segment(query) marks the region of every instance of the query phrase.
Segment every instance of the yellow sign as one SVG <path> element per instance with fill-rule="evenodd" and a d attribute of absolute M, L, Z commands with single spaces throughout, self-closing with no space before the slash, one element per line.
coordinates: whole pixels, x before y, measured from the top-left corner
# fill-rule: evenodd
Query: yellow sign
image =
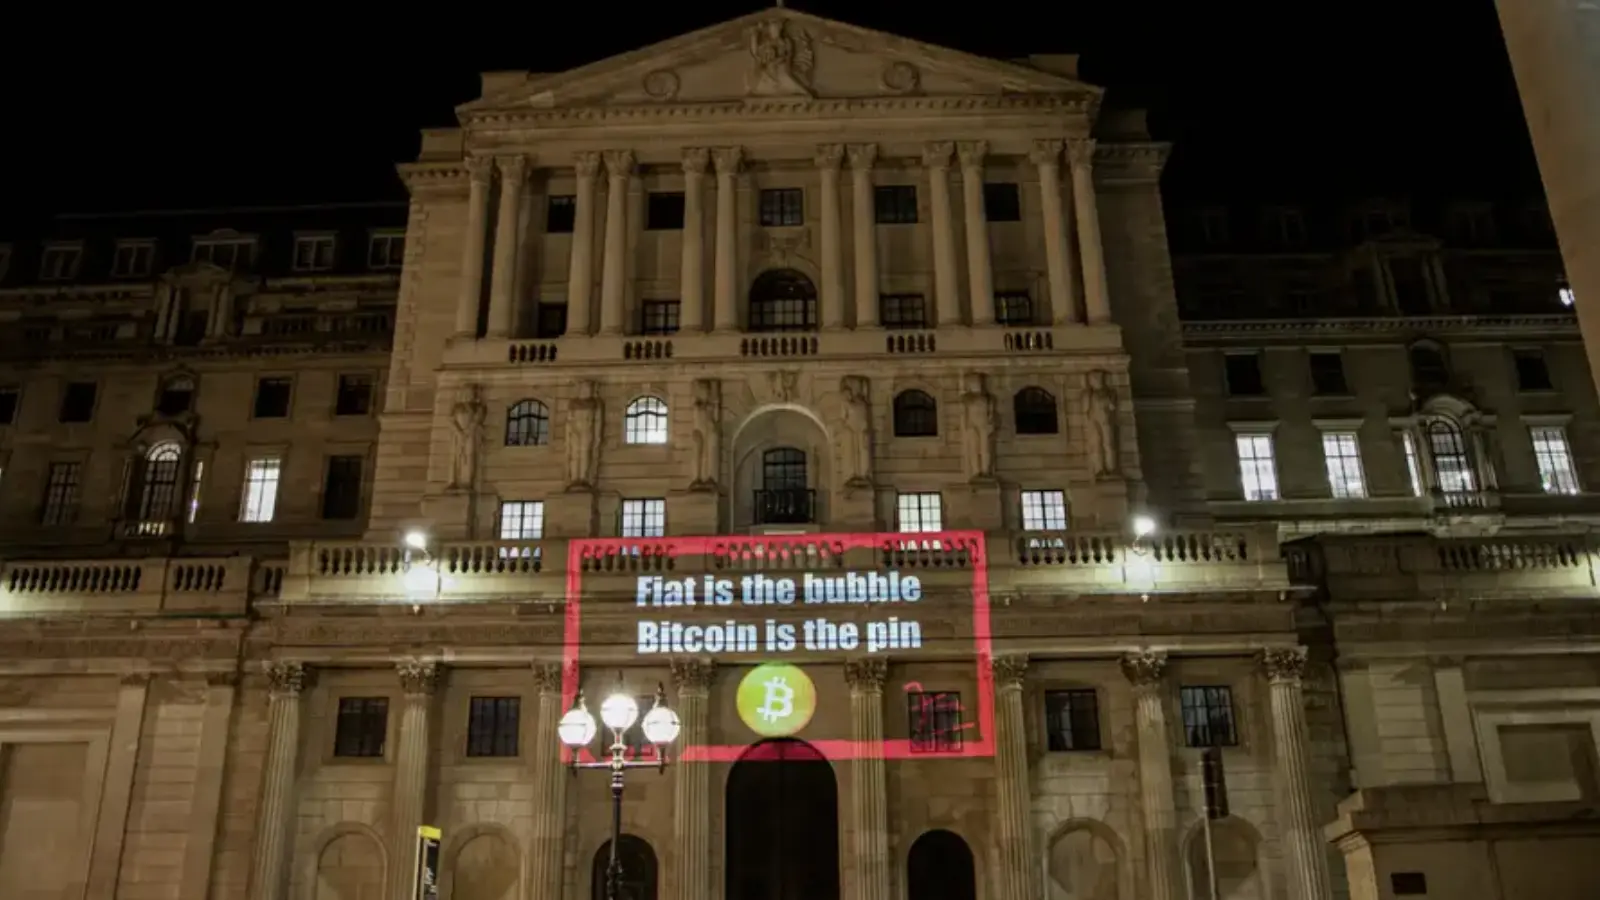
<path fill-rule="evenodd" d="M 755 667 L 741 681 L 736 693 L 736 706 L 741 718 L 754 732 L 764 737 L 783 737 L 798 733 L 809 723 L 816 709 L 817 695 L 813 682 L 799 667 L 790 664 L 768 663 Z"/>

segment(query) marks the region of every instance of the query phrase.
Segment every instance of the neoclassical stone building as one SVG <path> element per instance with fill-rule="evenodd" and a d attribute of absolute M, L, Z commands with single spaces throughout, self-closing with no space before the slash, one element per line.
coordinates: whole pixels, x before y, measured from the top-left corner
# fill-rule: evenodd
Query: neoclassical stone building
<path fill-rule="evenodd" d="M 0 313 L 13 322 L 0 395 L 6 554 L 0 634 L 0 892 L 12 897 L 409 899 L 418 825 L 441 829 L 443 895 L 460 900 L 601 897 L 612 822 L 604 776 L 566 770 L 555 726 L 580 689 L 590 710 L 615 689 L 668 698 L 684 729 L 665 769 L 629 772 L 619 846 L 626 897 L 1093 900 L 1206 896 L 1200 751 L 1222 747 L 1230 812 L 1211 826 L 1222 898 L 1592 897 L 1600 697 L 1594 643 L 1595 399 L 1566 313 L 1507 323 L 1469 312 L 1438 323 L 1402 303 L 1360 314 L 1208 315 L 1180 303 L 1172 271 L 1218 265 L 1169 236 L 1158 180 L 1167 149 L 1056 56 L 996 62 L 779 8 L 561 74 L 499 73 L 401 168 L 410 207 L 252 212 L 159 225 L 65 219 L 44 243 L 7 245 L 0 257 Z M 1317 247 L 1299 266 L 1350 276 L 1375 248 Z M 1562 361 L 1514 391 L 1529 347 Z M 624 739 L 639 761 L 656 752 L 635 728 Z"/>

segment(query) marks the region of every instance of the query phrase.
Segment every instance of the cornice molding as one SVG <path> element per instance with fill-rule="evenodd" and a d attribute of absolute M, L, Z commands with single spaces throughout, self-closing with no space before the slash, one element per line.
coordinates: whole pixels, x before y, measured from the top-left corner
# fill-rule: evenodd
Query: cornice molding
<path fill-rule="evenodd" d="M 647 122 L 698 120 L 761 120 L 774 118 L 822 120 L 859 114 L 1024 111 L 1082 114 L 1088 112 L 1093 98 L 1080 93 L 1043 93 L 1026 95 L 910 97 L 879 97 L 832 99 L 783 98 L 668 104 L 628 104 L 471 111 L 460 114 L 462 126 L 504 126 L 524 124 L 548 127 L 566 124 L 578 126 L 622 121 Z M 439 164 L 415 163 L 400 166 L 402 177 L 425 177 L 421 168 Z"/>
<path fill-rule="evenodd" d="M 1183 322 L 1184 337 L 1208 338 L 1249 337 L 1265 335 L 1288 336 L 1346 335 L 1354 333 L 1385 334 L 1406 334 L 1460 331 L 1557 331 L 1578 335 L 1577 318 L 1569 313 L 1513 316 L 1451 316 L 1302 319 L 1257 319 Z"/>

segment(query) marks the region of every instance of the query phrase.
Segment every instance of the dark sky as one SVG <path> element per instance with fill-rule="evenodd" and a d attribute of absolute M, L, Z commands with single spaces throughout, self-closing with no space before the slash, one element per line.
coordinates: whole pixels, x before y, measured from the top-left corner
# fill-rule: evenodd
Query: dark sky
<path fill-rule="evenodd" d="M 16 232 L 47 213 L 267 203 L 365 200 L 402 196 L 391 165 L 415 154 L 418 128 L 453 124 L 452 106 L 476 95 L 478 71 L 492 69 L 560 70 L 751 11 L 764 4 L 705 0 L 632 5 L 611 3 L 389 6 L 362 15 L 325 1 L 313 7 L 289 3 L 224 7 L 163 21 L 150 4 L 107 13 L 62 4 L 59 24 L 29 26 L 26 52 L 8 52 L 0 64 L 9 108 L 0 157 L 0 228 Z M 986 55 L 1077 52 L 1085 79 L 1108 88 L 1109 103 L 1147 106 L 1156 136 L 1176 144 L 1166 189 L 1185 198 L 1294 197 L 1310 193 L 1529 195 L 1539 190 L 1492 0 L 1180 0 L 1063 0 L 1023 4 L 1006 0 L 944 4 L 791 0 L 796 8 Z"/>

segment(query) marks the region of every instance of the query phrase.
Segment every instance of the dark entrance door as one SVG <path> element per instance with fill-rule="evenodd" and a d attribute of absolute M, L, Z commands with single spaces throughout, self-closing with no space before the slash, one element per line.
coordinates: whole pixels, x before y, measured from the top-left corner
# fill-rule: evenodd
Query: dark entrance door
<path fill-rule="evenodd" d="M 730 770 L 726 791 L 726 874 L 725 900 L 838 900 L 840 894 L 837 793 L 832 767 L 813 747 L 799 740 L 778 739 L 754 744 Z"/>
<path fill-rule="evenodd" d="M 908 894 L 909 900 L 976 900 L 975 864 L 970 849 L 963 838 L 949 831 L 935 830 L 921 835 L 913 845 L 908 856 L 907 868 Z"/>

